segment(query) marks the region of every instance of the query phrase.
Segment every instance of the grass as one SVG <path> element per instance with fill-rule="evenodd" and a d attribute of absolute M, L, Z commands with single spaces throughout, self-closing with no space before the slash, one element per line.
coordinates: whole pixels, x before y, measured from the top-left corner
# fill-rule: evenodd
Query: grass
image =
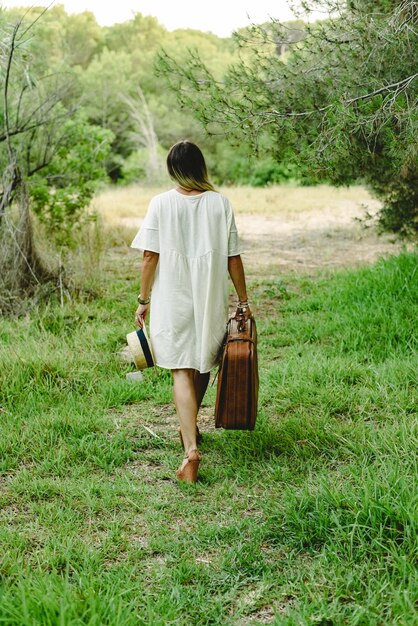
<path fill-rule="evenodd" d="M 46 305 L 17 320 L 0 320 L 0 623 L 8 626 L 61 625 L 118 626 L 215 625 L 242 626 L 259 624 L 340 626 L 411 625 L 417 623 L 416 601 L 417 512 L 416 469 L 418 253 L 405 253 L 359 270 L 337 272 L 312 279 L 289 276 L 287 281 L 255 277 L 250 287 L 258 321 L 261 383 L 258 424 L 253 433 L 212 431 L 204 434 L 201 480 L 196 486 L 179 486 L 173 478 L 180 460 L 169 374 L 161 370 L 147 371 L 142 384 L 132 384 L 124 378 L 130 367 L 116 357 L 132 324 L 138 260 L 135 253 L 124 249 L 106 252 L 98 298 Z M 213 387 L 205 401 L 208 414 L 215 398 Z"/>
<path fill-rule="evenodd" d="M 226 189 L 220 188 L 220 192 L 225 192 L 235 208 L 239 213 L 268 215 L 277 214 L 290 215 L 297 213 L 318 209 L 325 210 L 331 206 L 358 204 L 370 205 L 373 211 L 379 205 L 369 194 L 366 189 L 360 186 L 355 186 L 348 188 L 338 188 L 322 185 L 307 188 L 290 185 L 277 185 L 260 189 L 248 186 L 229 187 Z M 107 188 L 94 200 L 92 208 L 99 213 L 107 224 L 113 224 L 123 218 L 133 218 L 144 217 L 150 200 L 155 195 L 170 188 L 170 183 L 161 188 L 133 185 L 126 187 L 119 187 Z"/>

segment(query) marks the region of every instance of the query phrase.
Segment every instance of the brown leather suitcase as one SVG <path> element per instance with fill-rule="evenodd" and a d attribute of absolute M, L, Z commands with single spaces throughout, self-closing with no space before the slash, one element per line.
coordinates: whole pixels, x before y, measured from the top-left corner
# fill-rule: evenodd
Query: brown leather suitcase
<path fill-rule="evenodd" d="M 229 319 L 218 376 L 217 393 L 215 408 L 215 424 L 216 428 L 222 427 L 226 429 L 253 430 L 256 422 L 259 380 L 258 375 L 256 323 L 253 317 L 245 322 L 242 317 L 238 317 Z"/>

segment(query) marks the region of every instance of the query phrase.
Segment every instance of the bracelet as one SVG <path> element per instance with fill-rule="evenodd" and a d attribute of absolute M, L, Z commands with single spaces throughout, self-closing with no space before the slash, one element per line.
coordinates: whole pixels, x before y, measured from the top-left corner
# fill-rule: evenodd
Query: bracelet
<path fill-rule="evenodd" d="M 138 303 L 141 305 L 146 305 L 150 303 L 150 297 L 143 299 L 140 294 L 137 297 Z"/>
<path fill-rule="evenodd" d="M 249 305 L 248 299 L 245 301 L 239 301 L 237 305 L 239 308 L 244 307 L 248 307 Z"/>

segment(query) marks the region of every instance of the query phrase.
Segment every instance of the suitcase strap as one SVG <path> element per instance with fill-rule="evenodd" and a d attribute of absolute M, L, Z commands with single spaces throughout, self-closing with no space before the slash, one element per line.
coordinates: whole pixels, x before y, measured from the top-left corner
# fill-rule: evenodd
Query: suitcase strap
<path fill-rule="evenodd" d="M 227 339 L 227 343 L 238 342 L 249 342 L 255 344 L 254 340 L 250 338 L 229 338 L 231 339 Z"/>

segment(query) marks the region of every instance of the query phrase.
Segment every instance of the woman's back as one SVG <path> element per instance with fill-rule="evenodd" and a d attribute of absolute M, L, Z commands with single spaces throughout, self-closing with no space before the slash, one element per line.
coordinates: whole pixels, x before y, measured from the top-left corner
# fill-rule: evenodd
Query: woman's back
<path fill-rule="evenodd" d="M 153 197 L 142 226 L 131 246 L 159 253 L 159 260 L 154 282 L 150 324 L 150 331 L 157 364 L 167 368 L 191 368 L 206 373 L 215 365 L 218 350 L 223 338 L 228 309 L 227 265 L 228 257 L 239 254 L 239 241 L 231 206 L 227 198 L 214 191 L 206 191 L 200 194 L 187 195 L 174 189 Z"/>
<path fill-rule="evenodd" d="M 238 242 L 236 229 L 233 219 L 232 209 L 228 200 L 220 193 L 209 191 L 194 195 L 187 195 L 174 189 L 153 197 L 140 233 L 133 243 L 133 247 L 142 247 L 146 242 L 149 249 L 166 256 L 174 252 L 191 259 L 203 256 L 210 252 L 215 252 L 224 257 L 233 254 L 238 254 Z"/>

